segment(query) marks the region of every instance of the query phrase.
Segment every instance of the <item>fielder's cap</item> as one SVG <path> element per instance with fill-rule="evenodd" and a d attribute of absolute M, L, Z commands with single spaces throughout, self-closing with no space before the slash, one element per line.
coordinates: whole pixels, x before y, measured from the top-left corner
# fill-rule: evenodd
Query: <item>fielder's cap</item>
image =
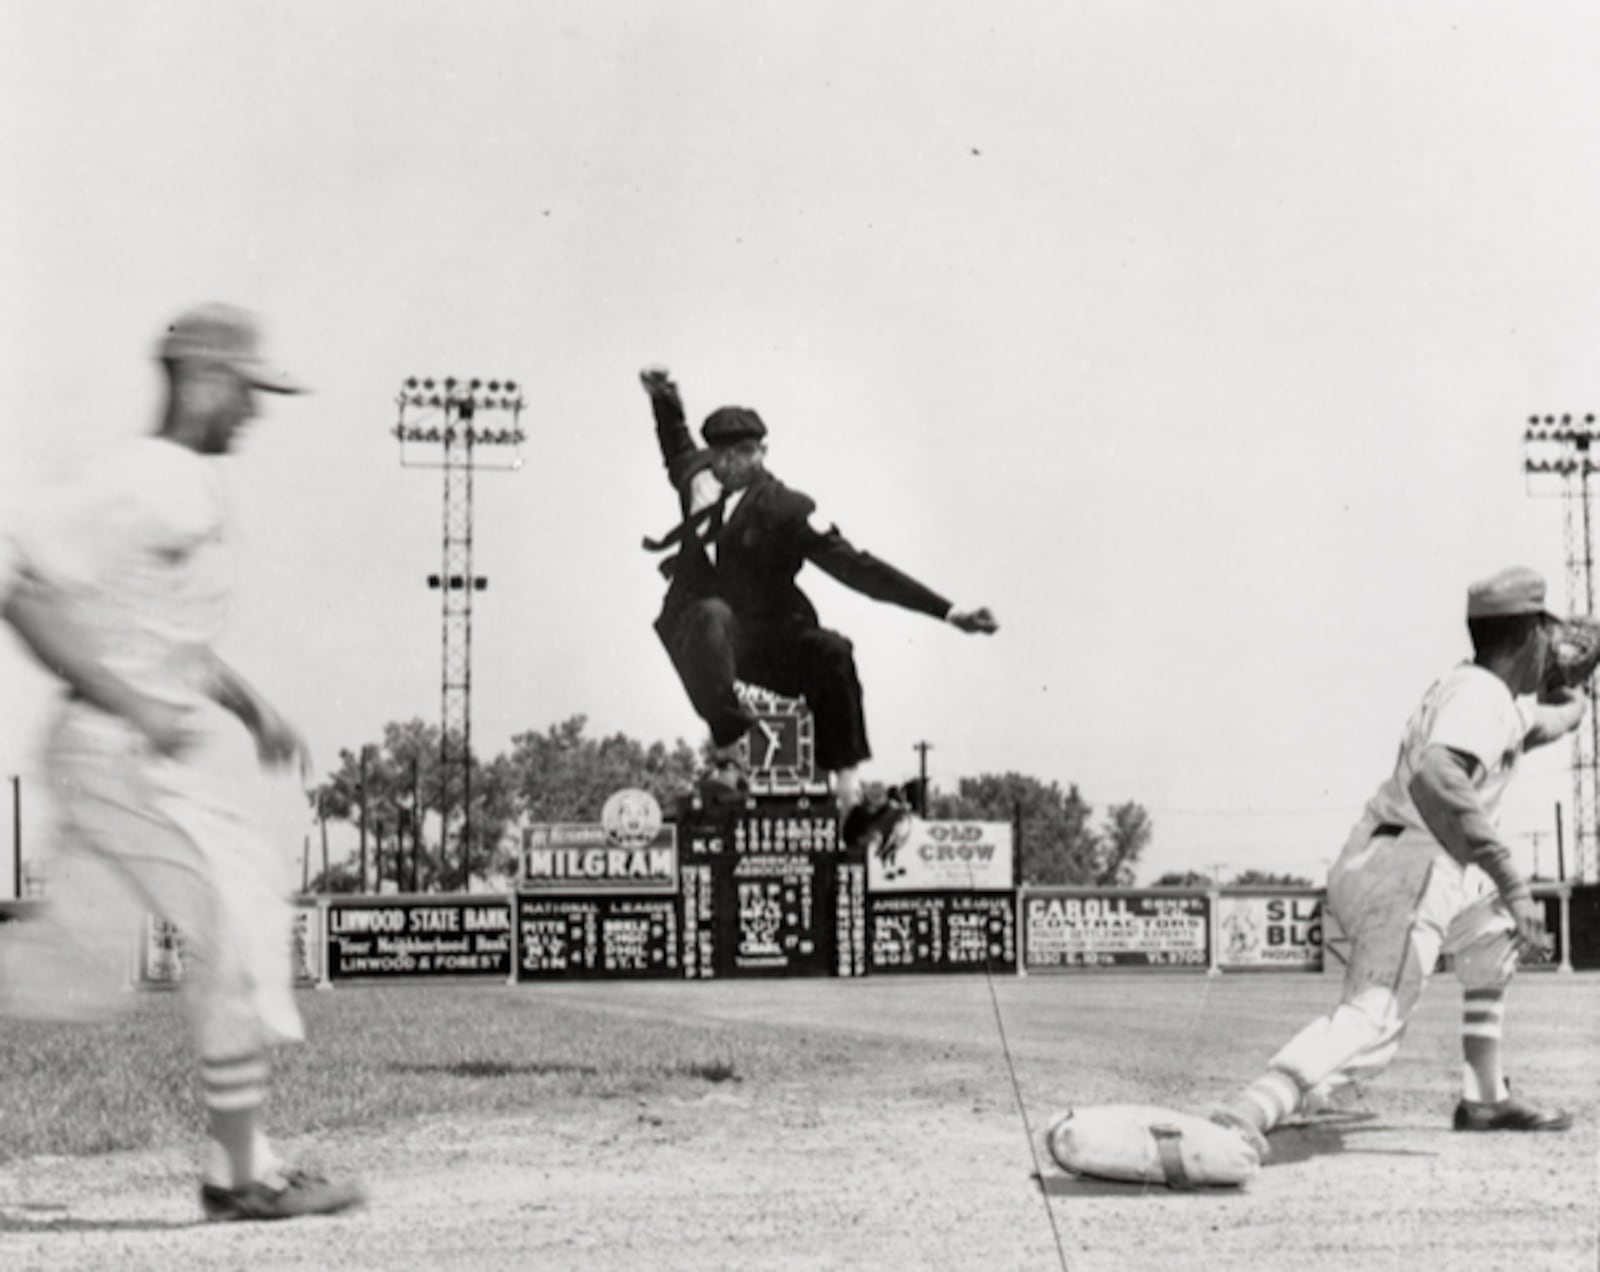
<path fill-rule="evenodd" d="M 1510 567 L 1473 584 L 1468 590 L 1467 618 L 1472 619 L 1537 614 L 1557 618 L 1546 608 L 1546 586 L 1543 577 L 1534 570 L 1524 567 Z"/>
<path fill-rule="evenodd" d="M 207 303 L 187 311 L 169 324 L 160 344 L 158 355 L 162 360 L 173 362 L 195 361 L 220 363 L 233 369 L 251 385 L 266 391 L 289 394 L 306 392 L 305 387 L 293 380 L 281 369 L 262 358 L 258 352 L 259 333 L 256 321 L 247 311 L 227 304 Z"/>
<path fill-rule="evenodd" d="M 702 436 L 708 446 L 724 446 L 747 440 L 764 438 L 768 430 L 759 416 L 753 409 L 736 406 L 724 406 L 711 413 L 702 424 Z"/>

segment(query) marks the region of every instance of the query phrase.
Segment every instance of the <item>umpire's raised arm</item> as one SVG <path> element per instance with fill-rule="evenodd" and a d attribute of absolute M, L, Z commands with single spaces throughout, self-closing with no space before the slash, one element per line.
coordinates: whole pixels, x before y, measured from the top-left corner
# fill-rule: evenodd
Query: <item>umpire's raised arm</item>
<path fill-rule="evenodd" d="M 654 364 L 640 371 L 640 380 L 650 398 L 662 459 L 674 488 L 681 489 L 685 481 L 697 467 L 696 458 L 700 451 L 688 428 L 679 391 L 667 368 Z"/>

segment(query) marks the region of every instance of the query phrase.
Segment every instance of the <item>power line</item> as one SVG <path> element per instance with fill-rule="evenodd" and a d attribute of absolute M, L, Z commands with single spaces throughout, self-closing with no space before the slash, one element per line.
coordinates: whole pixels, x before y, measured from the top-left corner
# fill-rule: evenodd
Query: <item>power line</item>
<path fill-rule="evenodd" d="M 1278 808 L 1240 807 L 1184 808 L 1143 804 L 1144 808 L 1153 815 L 1237 817 L 1278 817 L 1347 814 L 1353 819 L 1360 807 L 1349 804 Z"/>

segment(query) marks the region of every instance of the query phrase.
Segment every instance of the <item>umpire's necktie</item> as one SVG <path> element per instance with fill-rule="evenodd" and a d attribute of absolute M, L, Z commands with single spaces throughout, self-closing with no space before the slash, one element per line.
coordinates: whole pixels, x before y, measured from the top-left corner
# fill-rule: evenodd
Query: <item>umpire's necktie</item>
<path fill-rule="evenodd" d="M 659 539 L 643 538 L 643 547 L 652 552 L 661 552 L 673 546 L 692 534 L 703 544 L 713 543 L 722 528 L 729 492 L 725 491 L 716 501 L 686 518 Z"/>

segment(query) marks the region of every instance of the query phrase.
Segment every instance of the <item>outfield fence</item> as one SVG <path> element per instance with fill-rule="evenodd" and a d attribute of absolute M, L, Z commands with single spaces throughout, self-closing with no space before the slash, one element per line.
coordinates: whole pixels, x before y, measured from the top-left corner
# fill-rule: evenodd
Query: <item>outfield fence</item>
<path fill-rule="evenodd" d="M 684 807 L 676 822 L 644 828 L 630 839 L 587 824 L 527 826 L 516 888 L 500 892 L 306 896 L 295 901 L 290 941 L 295 982 L 325 988 L 370 983 L 446 980 L 515 984 L 562 979 L 713 979 L 729 977 L 867 976 L 977 972 L 995 975 L 1180 972 L 1202 975 L 1337 972 L 1348 947 L 1325 903 L 1324 890 L 1308 888 L 1087 888 L 1022 884 L 1017 829 L 1011 822 L 910 820 L 872 851 L 845 843 L 832 799 L 770 796 L 729 808 Z M 1566 972 L 1600 965 L 1600 886 L 1534 884 L 1554 940 L 1554 957 L 1528 967 Z M 130 957 L 129 984 L 150 987 L 180 983 L 185 955 L 182 936 L 166 921 L 148 916 Z M 40 902 L 0 903 L 0 921 Z M 1580 914 L 1578 957 L 1575 962 L 1574 909 Z"/>
<path fill-rule="evenodd" d="M 296 984 L 327 989 L 364 984 L 449 980 L 512 985 L 562 979 L 710 979 L 716 976 L 869 976 L 979 972 L 998 975 L 1191 973 L 1200 976 L 1340 972 L 1349 944 L 1324 906 L 1321 889 L 1233 890 L 1023 888 L 1011 893 L 900 893 L 852 898 L 844 888 L 811 899 L 815 914 L 778 912 L 799 901 L 793 890 L 771 907 L 764 883 L 756 896 L 761 932 L 756 945 L 738 945 L 738 935 L 752 920 L 749 900 L 725 918 L 695 911 L 712 903 L 692 891 L 668 898 L 568 897 L 553 907 L 549 899 L 518 893 L 340 896 L 297 899 L 290 951 Z M 172 925 L 151 916 L 130 963 L 130 985 L 147 988 L 177 985 L 183 975 L 183 941 Z M 1524 970 L 1572 973 L 1571 885 L 1538 886 L 1556 946 L 1551 959 L 1524 965 Z M 700 939 L 720 925 L 735 943 L 723 957 Z M 855 933 L 836 931 L 839 924 L 857 923 L 864 908 L 871 921 Z M 795 957 L 784 955 L 786 921 Z"/>

